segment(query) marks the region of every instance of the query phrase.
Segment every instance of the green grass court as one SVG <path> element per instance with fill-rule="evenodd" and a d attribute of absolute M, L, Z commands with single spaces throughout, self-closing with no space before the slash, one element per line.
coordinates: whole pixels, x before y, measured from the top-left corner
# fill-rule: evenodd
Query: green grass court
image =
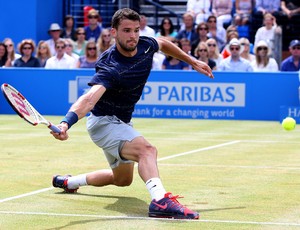
<path fill-rule="evenodd" d="M 150 196 L 136 169 L 133 184 L 129 187 L 121 188 L 110 186 L 101 188 L 91 187 L 81 187 L 76 194 L 66 194 L 52 187 L 51 181 L 54 174 L 70 174 L 74 175 L 108 167 L 106 160 L 100 149 L 90 140 L 85 127 L 84 118 L 69 131 L 69 141 L 62 142 L 55 140 L 44 125 L 33 127 L 23 121 L 16 115 L 0 115 L 0 144 L 1 148 L 0 175 L 1 186 L 0 195 L 0 229 L 64 229 L 141 229 L 145 230 L 160 229 L 247 229 L 251 230 L 300 229 L 300 127 L 290 132 L 283 130 L 279 122 L 261 121 L 194 120 L 140 119 L 134 119 L 134 127 L 159 149 L 158 163 L 162 180 L 166 189 L 174 194 L 184 196 L 180 202 L 190 208 L 200 212 L 201 218 L 197 221 L 185 221 L 157 219 L 151 219 L 147 217 L 148 206 L 150 202 Z M 47 116 L 49 120 L 56 124 L 62 117 Z"/>

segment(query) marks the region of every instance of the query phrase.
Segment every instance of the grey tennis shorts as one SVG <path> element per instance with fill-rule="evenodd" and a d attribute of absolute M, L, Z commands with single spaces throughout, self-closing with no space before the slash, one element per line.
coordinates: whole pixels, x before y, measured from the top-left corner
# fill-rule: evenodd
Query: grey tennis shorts
<path fill-rule="evenodd" d="M 105 155 L 111 168 L 115 168 L 121 163 L 132 163 L 132 161 L 124 159 L 120 156 L 120 152 L 123 146 L 126 141 L 131 141 L 135 138 L 141 135 L 132 127 L 132 123 L 125 123 L 119 119 L 115 116 L 94 116 L 92 113 L 87 119 L 87 129 L 92 140 L 96 145 L 103 149 Z"/>

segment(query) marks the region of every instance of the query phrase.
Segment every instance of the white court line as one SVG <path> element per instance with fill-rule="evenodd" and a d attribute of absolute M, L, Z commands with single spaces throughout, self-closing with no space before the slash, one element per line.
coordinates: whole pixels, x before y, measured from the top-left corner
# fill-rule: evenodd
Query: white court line
<path fill-rule="evenodd" d="M 235 144 L 241 142 L 239 141 L 231 141 L 233 142 L 229 142 L 217 145 L 207 147 L 194 150 L 170 156 L 162 158 L 160 158 L 156 161 L 161 161 L 173 158 L 190 154 L 203 151 L 209 150 L 222 147 L 225 146 Z M 7 198 L 0 200 L 0 203 L 17 199 L 33 195 L 44 192 L 54 189 L 54 187 L 48 187 L 50 188 L 46 188 L 39 190 L 27 193 L 12 197 Z"/>
<path fill-rule="evenodd" d="M 0 200 L 0 204 L 1 203 L 8 201 L 17 199 L 33 195 L 44 192 L 54 189 L 54 187 L 48 187 L 50 188 L 46 188 L 42 189 L 27 193 L 16 196 L 11 197 Z"/>
<path fill-rule="evenodd" d="M 300 167 L 281 166 L 255 166 L 237 165 L 217 165 L 199 164 L 177 164 L 161 163 L 158 165 L 167 166 L 172 166 L 179 167 L 177 166 L 192 167 L 203 167 L 220 168 L 234 168 L 251 169 L 264 169 L 289 170 L 300 170 Z"/>
<path fill-rule="evenodd" d="M 185 221 L 196 222 L 217 223 L 239 224 L 260 225 L 265 225 L 286 226 L 295 226 L 299 227 L 300 223 L 277 222 L 266 222 L 246 221 L 224 220 L 208 220 L 202 219 L 196 220 L 176 219 L 156 218 L 141 216 L 107 216 L 101 215 L 83 214 L 61 213 L 55 213 L 33 212 L 22 212 L 4 211 L 0 211 L 0 214 L 15 215 L 37 215 L 44 216 L 65 217 L 84 217 L 102 219 L 117 219 L 122 220 L 126 219 L 141 220 L 146 220 L 148 221 L 153 220 L 157 221 L 160 220 L 165 222 L 166 221 L 178 221 L 182 222 Z"/>
<path fill-rule="evenodd" d="M 234 144 L 242 142 L 238 140 L 235 141 L 233 141 L 217 145 L 207 147 L 194 150 L 173 155 L 166 157 L 160 158 L 156 161 L 161 161 L 174 158 L 181 156 L 182 156 L 198 152 L 200 152 L 204 151 L 218 148 Z"/>

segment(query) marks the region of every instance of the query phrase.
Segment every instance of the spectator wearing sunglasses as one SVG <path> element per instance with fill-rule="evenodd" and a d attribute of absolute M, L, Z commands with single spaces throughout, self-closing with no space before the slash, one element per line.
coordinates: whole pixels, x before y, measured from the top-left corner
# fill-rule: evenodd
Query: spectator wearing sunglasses
<path fill-rule="evenodd" d="M 195 53 L 194 52 L 196 48 L 200 42 L 205 42 L 209 39 L 208 34 L 209 30 L 208 26 L 206 22 L 201 22 L 203 23 L 199 23 L 196 28 L 196 31 L 198 35 L 198 38 L 192 42 L 191 47 L 191 54 L 194 56 Z"/>
<path fill-rule="evenodd" d="M 215 39 L 213 38 L 209 38 L 206 42 L 206 43 L 208 47 L 208 57 L 212 60 L 216 62 L 216 68 L 218 67 L 221 61 L 222 59 L 223 61 L 223 56 L 221 54 L 217 45 L 217 43 Z"/>
<path fill-rule="evenodd" d="M 66 53 L 66 44 L 64 40 L 64 39 L 59 38 L 55 43 L 55 45 L 56 55 L 49 58 L 46 62 L 45 68 L 48 69 L 70 69 L 75 68 L 76 63 L 75 63 L 73 58 Z"/>
<path fill-rule="evenodd" d="M 291 55 L 282 61 L 281 64 L 280 70 L 283 71 L 299 71 L 300 67 L 300 40 L 293 40 L 290 42 L 289 49 Z"/>
<path fill-rule="evenodd" d="M 15 52 L 15 48 L 13 40 L 10 38 L 5 38 L 3 41 L 3 42 L 5 45 L 7 49 L 8 55 L 8 60 L 9 58 L 11 62 L 11 66 L 13 66 L 16 59 L 20 58 L 21 56 L 21 55 Z"/>
<path fill-rule="evenodd" d="M 254 72 L 275 72 L 279 70 L 278 67 L 278 65 L 275 59 L 270 57 L 271 51 L 271 50 L 267 43 L 263 40 L 260 40 L 254 48 L 255 58 L 256 59 L 251 62 L 251 66 L 253 67 Z"/>
<path fill-rule="evenodd" d="M 219 65 L 218 70 L 222 71 L 237 72 L 252 72 L 253 70 L 252 66 L 251 66 L 249 61 L 241 57 L 240 55 L 242 51 L 242 47 L 238 39 L 237 38 L 233 38 L 230 42 L 228 47 L 231 54 L 230 56 L 222 60 Z"/>
<path fill-rule="evenodd" d="M 85 49 L 85 55 L 81 56 L 78 61 L 77 64 L 77 68 L 95 68 L 95 66 L 97 59 L 98 55 L 96 54 L 98 53 L 96 43 L 93 41 L 88 41 L 88 42 Z"/>
<path fill-rule="evenodd" d="M 93 9 L 91 9 L 88 14 L 88 25 L 84 27 L 85 32 L 86 40 L 92 40 L 97 41 L 97 40 L 101 33 L 102 29 L 102 27 L 100 23 L 99 22 L 100 16 L 97 10 Z"/>
<path fill-rule="evenodd" d="M 38 59 L 37 58 L 33 56 L 33 54 L 35 50 L 35 45 L 33 40 L 31 39 L 23 39 L 19 45 L 19 51 L 22 56 L 21 58 L 16 59 L 14 63 L 14 67 L 40 67 L 40 63 Z"/>

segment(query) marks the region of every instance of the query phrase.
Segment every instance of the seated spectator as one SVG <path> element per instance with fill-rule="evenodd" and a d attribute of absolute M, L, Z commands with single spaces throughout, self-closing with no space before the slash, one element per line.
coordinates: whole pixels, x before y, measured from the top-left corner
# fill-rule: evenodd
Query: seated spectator
<path fill-rule="evenodd" d="M 226 27 L 230 25 L 232 20 L 232 19 L 233 1 L 223 0 L 212 0 L 212 13 L 217 19 L 219 26 Z"/>
<path fill-rule="evenodd" d="M 37 48 L 36 57 L 39 60 L 40 64 L 41 67 L 45 67 L 46 61 L 51 57 L 52 57 L 50 50 L 50 48 L 48 44 L 43 40 L 41 40 L 38 44 Z"/>
<path fill-rule="evenodd" d="M 254 1 L 252 0 L 235 0 L 235 6 L 236 12 L 234 16 L 234 25 L 236 25 L 240 37 L 245 37 L 249 39 L 250 39 L 250 20 L 251 16 L 254 6 Z"/>
<path fill-rule="evenodd" d="M 263 40 L 260 40 L 254 48 L 255 58 L 256 59 L 252 61 L 251 64 L 252 67 L 254 72 L 274 72 L 278 71 L 278 65 L 274 58 L 272 58 L 270 57 L 271 49 L 269 48 L 267 43 Z"/>
<path fill-rule="evenodd" d="M 11 38 L 5 38 L 3 41 L 3 42 L 6 46 L 8 54 L 8 60 L 9 58 L 11 62 L 11 66 L 13 66 L 16 59 L 20 58 L 21 56 L 21 55 L 15 52 L 15 48 L 14 43 Z"/>
<path fill-rule="evenodd" d="M 245 59 L 240 57 L 241 49 L 242 48 L 238 39 L 237 38 L 233 38 L 230 42 L 229 45 L 229 49 L 231 53 L 231 55 L 221 61 L 219 66 L 218 69 L 220 71 L 239 72 L 252 72 L 253 70 L 252 66 L 251 66 L 249 61 Z"/>
<path fill-rule="evenodd" d="M 229 43 L 233 38 L 237 38 L 238 40 L 239 36 L 239 35 L 237 31 L 232 30 L 232 31 L 227 34 L 227 39 L 226 37 L 227 42 L 223 49 L 221 53 L 224 59 L 225 58 L 226 58 L 230 56 L 231 54 L 230 50 L 229 49 Z"/>
<path fill-rule="evenodd" d="M 239 26 L 248 25 L 249 23 L 251 14 L 254 7 L 253 2 L 253 0 L 235 0 L 235 10 L 236 12 L 234 16 L 234 25 Z"/>
<path fill-rule="evenodd" d="M 217 20 L 216 16 L 210 15 L 207 21 L 207 22 L 209 29 L 208 37 L 210 38 L 214 38 L 217 41 L 218 47 L 221 50 L 224 46 L 226 42 L 226 31 L 223 26 L 217 26 Z"/>
<path fill-rule="evenodd" d="M 210 12 L 211 6 L 211 1 L 209 0 L 200 0 L 202 1 L 196 0 L 188 0 L 187 3 L 187 12 L 193 13 L 196 24 L 207 21 L 208 18 L 211 14 L 211 10 Z"/>
<path fill-rule="evenodd" d="M 74 43 L 73 46 L 73 52 L 80 56 L 84 55 L 85 51 L 85 49 L 87 42 L 85 38 L 85 30 L 81 27 L 80 27 L 76 29 L 76 33 L 77 39 Z"/>
<path fill-rule="evenodd" d="M 207 40 L 206 43 L 208 47 L 208 57 L 212 60 L 216 62 L 216 67 L 217 69 L 220 63 L 223 58 L 223 57 L 220 53 L 215 39 L 211 38 Z"/>
<path fill-rule="evenodd" d="M 254 45 L 257 45 L 259 41 L 263 40 L 267 42 L 268 45 L 271 49 L 271 55 L 274 55 L 273 50 L 274 50 L 276 45 L 278 45 L 279 44 L 274 44 L 275 38 L 275 34 L 280 34 L 282 33 L 281 28 L 277 26 L 276 21 L 276 19 L 272 14 L 268 13 L 264 15 L 264 22 L 263 20 L 264 26 L 259 28 L 256 33 L 255 36 L 255 40 Z"/>
<path fill-rule="evenodd" d="M 75 64 L 74 59 L 67 54 L 66 51 L 66 45 L 64 39 L 61 39 L 61 38 L 56 41 L 55 46 L 56 51 L 56 55 L 49 58 L 46 62 L 45 68 L 48 69 L 71 69 L 76 67 Z"/>
<path fill-rule="evenodd" d="M 96 43 L 93 41 L 88 41 L 87 45 L 86 46 L 85 55 L 80 57 L 77 63 L 77 68 L 95 68 L 95 65 L 97 61 L 98 56 L 97 55 L 98 52 L 97 51 Z"/>
<path fill-rule="evenodd" d="M 62 38 L 68 38 L 73 40 L 74 42 L 77 38 L 76 37 L 76 32 L 74 26 L 74 17 L 71 15 L 66 15 L 64 19 L 64 29 L 63 27 L 62 32 L 60 36 Z"/>
<path fill-rule="evenodd" d="M 162 69 L 170 69 L 185 70 L 189 70 L 189 65 L 186 63 L 171 56 L 166 55 L 166 56 L 164 60 L 162 65 Z M 181 45 L 179 41 L 174 41 L 174 45 L 175 44 L 181 49 L 182 49 Z"/>
<path fill-rule="evenodd" d="M 163 62 L 166 57 L 161 51 L 157 51 L 159 52 L 154 53 L 153 59 L 152 70 L 162 70 L 162 66 Z"/>
<path fill-rule="evenodd" d="M 178 33 L 176 37 L 177 40 L 181 40 L 183 38 L 187 38 L 192 43 L 196 40 L 198 39 L 198 35 L 194 28 L 194 18 L 192 13 L 188 12 L 187 12 L 183 15 L 183 19 L 184 29 L 181 29 Z"/>
<path fill-rule="evenodd" d="M 174 41 L 176 37 L 177 33 L 175 30 L 172 20 L 168 17 L 166 17 L 162 19 L 159 29 L 159 32 L 156 33 L 156 37 L 158 37 L 162 36 L 166 38 L 171 41 Z"/>
<path fill-rule="evenodd" d="M 209 66 L 212 70 L 216 70 L 216 62 L 210 59 L 208 53 L 208 47 L 206 43 L 204 42 L 200 42 L 198 46 L 196 47 L 195 52 L 194 54 L 197 59 L 203 62 L 204 62 L 209 65 Z"/>
<path fill-rule="evenodd" d="M 207 23 L 203 22 L 197 25 L 196 31 L 198 35 L 198 39 L 195 40 L 191 45 L 191 54 L 194 55 L 194 52 L 196 48 L 200 42 L 205 42 L 209 39 L 208 35 L 209 29 Z"/>
<path fill-rule="evenodd" d="M 99 55 L 101 54 L 109 48 L 114 44 L 115 44 L 115 41 L 113 37 L 112 37 L 109 29 L 103 29 L 99 38 L 98 37 L 97 46 L 99 51 Z"/>
<path fill-rule="evenodd" d="M 11 62 L 9 58 L 8 57 L 8 53 L 7 48 L 4 43 L 0 42 L 0 67 L 9 67 L 11 66 Z"/>
<path fill-rule="evenodd" d="M 300 1 L 298 0 L 281 0 L 281 19 L 283 24 L 284 30 L 286 33 L 284 34 L 289 34 L 289 38 L 290 37 L 298 39 L 300 36 L 300 22 L 299 24 L 300 18 Z"/>
<path fill-rule="evenodd" d="M 85 33 L 85 39 L 88 40 L 93 40 L 96 42 L 101 33 L 102 29 L 102 27 L 99 21 L 100 16 L 97 10 L 93 9 L 91 9 L 88 13 L 88 25 L 84 27 Z"/>
<path fill-rule="evenodd" d="M 154 29 L 153 29 L 147 25 L 148 21 L 147 23 L 147 17 L 144 15 L 140 15 L 140 36 L 142 36 L 155 37 L 155 33 Z"/>
<path fill-rule="evenodd" d="M 52 23 L 49 28 L 48 33 L 51 37 L 50 39 L 46 40 L 46 41 L 50 48 L 51 54 L 51 55 L 55 55 L 56 54 L 55 51 L 55 43 L 60 37 L 60 35 L 62 31 L 61 27 L 56 23 Z"/>
<path fill-rule="evenodd" d="M 183 38 L 179 41 L 181 45 L 181 49 L 187 54 L 191 56 L 192 56 L 191 49 L 191 45 L 190 41 L 186 38 Z M 192 70 L 192 66 L 190 64 L 189 66 L 189 70 Z"/>
<path fill-rule="evenodd" d="M 263 16 L 268 13 L 272 14 L 276 18 L 280 17 L 279 16 L 280 2 L 280 0 L 256 0 L 256 2 L 255 7 L 253 12 L 252 29 L 253 31 L 257 31 L 257 29 L 263 25 Z"/>
<path fill-rule="evenodd" d="M 66 46 L 66 53 L 74 59 L 75 65 L 77 64 L 79 57 L 79 55 L 73 52 L 74 41 L 72 39 L 66 38 L 68 39 L 64 39 Z"/>
<path fill-rule="evenodd" d="M 290 42 L 289 49 L 291 55 L 282 61 L 280 69 L 282 71 L 299 71 L 300 69 L 300 41 L 298 40 L 293 40 Z"/>
<path fill-rule="evenodd" d="M 251 45 L 248 39 L 246 38 L 240 38 L 239 40 L 243 51 L 242 52 L 240 56 L 245 59 L 251 62 L 254 60 L 255 60 L 255 55 L 251 54 L 250 51 L 250 45 Z"/>
<path fill-rule="evenodd" d="M 41 67 L 40 64 L 39 60 L 35 57 L 34 58 L 33 54 L 35 50 L 35 45 L 33 40 L 31 39 L 25 39 L 24 41 L 23 39 L 19 45 L 19 51 L 22 56 L 21 58 L 16 59 L 14 63 L 14 67 Z"/>

